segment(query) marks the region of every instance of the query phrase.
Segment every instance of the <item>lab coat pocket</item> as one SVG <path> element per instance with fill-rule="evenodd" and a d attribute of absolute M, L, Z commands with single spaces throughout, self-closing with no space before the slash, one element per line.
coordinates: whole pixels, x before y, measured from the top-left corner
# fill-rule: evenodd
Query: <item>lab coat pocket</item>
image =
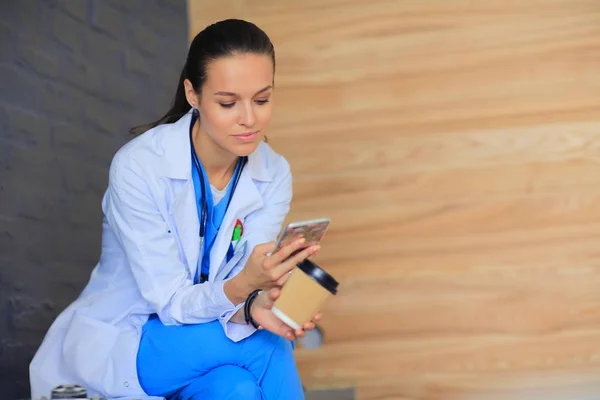
<path fill-rule="evenodd" d="M 232 257 L 219 271 L 217 275 L 215 280 L 219 280 L 226 279 L 230 273 L 235 267 L 239 262 L 245 254 L 246 247 L 246 242 L 239 244 L 236 249 Z"/>
<path fill-rule="evenodd" d="M 120 333 L 119 329 L 113 326 L 85 315 L 77 311 L 73 316 L 63 342 L 62 351 L 66 365 L 71 367 L 71 374 L 87 386 L 94 387 L 105 387 L 105 380 L 110 373 L 109 358 L 112 350 L 116 343 Z"/>

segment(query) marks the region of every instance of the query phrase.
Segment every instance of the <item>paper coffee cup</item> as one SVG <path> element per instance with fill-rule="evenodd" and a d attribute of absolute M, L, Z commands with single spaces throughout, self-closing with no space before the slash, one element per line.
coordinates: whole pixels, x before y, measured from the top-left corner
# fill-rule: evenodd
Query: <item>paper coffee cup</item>
<path fill-rule="evenodd" d="M 280 296 L 275 302 L 272 308 L 272 312 L 286 324 L 295 329 L 302 329 L 304 323 L 309 322 L 322 308 L 329 299 L 337 293 L 338 282 L 334 278 L 312 261 L 307 259 L 298 264 L 281 290 Z"/>

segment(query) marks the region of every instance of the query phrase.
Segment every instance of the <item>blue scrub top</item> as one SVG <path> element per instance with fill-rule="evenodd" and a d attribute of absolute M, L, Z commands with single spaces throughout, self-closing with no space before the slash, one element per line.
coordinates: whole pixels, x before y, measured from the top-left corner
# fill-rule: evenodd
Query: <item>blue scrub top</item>
<path fill-rule="evenodd" d="M 229 198 L 233 195 L 232 191 L 233 187 L 231 183 L 236 181 L 237 176 L 240 172 L 240 162 L 236 167 L 234 174 L 228 186 L 226 194 L 216 206 L 213 203 L 213 197 L 209 181 L 205 171 L 201 163 L 199 163 L 203 177 L 205 188 L 208 218 L 207 219 L 205 236 L 202 245 L 202 252 L 200 262 L 201 274 L 208 276 L 210 264 L 210 252 L 223 221 L 229 201 Z M 192 177 L 194 185 L 197 209 L 198 217 L 201 224 L 202 222 L 202 183 L 197 169 L 193 161 L 192 163 Z M 231 243 L 227 254 L 227 261 L 232 257 L 233 248 Z M 196 272 L 196 284 L 198 275 Z"/>

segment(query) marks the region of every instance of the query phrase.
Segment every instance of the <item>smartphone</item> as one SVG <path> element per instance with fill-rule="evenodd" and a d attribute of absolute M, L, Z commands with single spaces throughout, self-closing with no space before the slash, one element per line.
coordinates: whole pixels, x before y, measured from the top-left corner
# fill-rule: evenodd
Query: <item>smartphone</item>
<path fill-rule="evenodd" d="M 330 218 L 319 218 L 310 220 L 293 222 L 286 225 L 282 230 L 277 241 L 274 252 L 294 241 L 301 238 L 305 238 L 305 243 L 301 249 L 297 250 L 294 254 L 305 248 L 318 244 L 322 240 L 330 222 Z"/>

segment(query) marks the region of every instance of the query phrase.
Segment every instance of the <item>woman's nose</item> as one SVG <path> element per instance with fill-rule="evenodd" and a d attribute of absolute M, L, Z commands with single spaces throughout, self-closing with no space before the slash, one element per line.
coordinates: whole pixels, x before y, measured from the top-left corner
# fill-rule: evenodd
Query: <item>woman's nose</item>
<path fill-rule="evenodd" d="M 239 124 L 244 126 L 251 127 L 254 125 L 256 119 L 254 111 L 252 105 L 245 105 L 242 109 L 241 114 L 239 120 Z"/>

